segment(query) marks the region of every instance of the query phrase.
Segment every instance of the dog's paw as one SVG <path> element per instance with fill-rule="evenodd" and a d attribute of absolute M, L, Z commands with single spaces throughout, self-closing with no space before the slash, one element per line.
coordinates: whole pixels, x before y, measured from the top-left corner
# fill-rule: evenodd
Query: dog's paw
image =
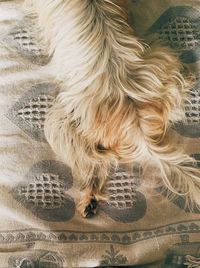
<path fill-rule="evenodd" d="M 90 218 L 94 216 L 97 212 L 97 208 L 98 204 L 97 199 L 96 200 L 95 196 L 91 196 L 91 197 L 84 198 L 79 204 L 79 210 L 81 214 L 84 218 Z"/>
<path fill-rule="evenodd" d="M 95 215 L 97 211 L 98 202 L 97 201 L 95 197 L 93 197 L 90 202 L 86 207 L 84 211 L 84 217 L 89 218 Z"/>

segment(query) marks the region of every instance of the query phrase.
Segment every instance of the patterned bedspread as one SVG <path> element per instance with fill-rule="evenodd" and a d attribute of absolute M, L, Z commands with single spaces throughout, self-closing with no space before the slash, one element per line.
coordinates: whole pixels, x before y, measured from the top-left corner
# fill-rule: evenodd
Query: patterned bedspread
<path fill-rule="evenodd" d="M 154 189 L 150 195 L 146 182 L 141 179 L 140 168 L 136 167 L 130 171 L 119 168 L 110 179 L 107 185 L 107 189 L 109 196 L 108 202 L 101 204 L 98 215 L 91 219 L 83 219 L 76 211 L 76 207 L 80 194 L 76 182 L 72 176 L 69 168 L 56 157 L 45 140 L 43 130 L 45 116 L 59 88 L 52 79 L 43 75 L 42 68 L 48 63 L 49 59 L 39 41 L 33 35 L 32 25 L 24 15 L 21 6 L 23 1 L 0 1 L 0 268 L 42 268 L 46 267 L 53 268 L 110 266 L 125 266 L 163 268 L 200 267 L 200 212 L 196 209 L 193 214 L 184 208 L 184 201 L 181 197 L 175 201 L 168 201 L 164 192 L 159 189 Z M 191 103 L 187 105 L 186 110 L 187 122 L 175 126 L 176 136 L 180 137 L 181 142 L 189 153 L 200 159 L 200 82 L 198 75 L 200 68 L 200 0 L 132 0 L 130 19 L 138 36 L 150 41 L 160 39 L 177 51 L 182 61 L 190 66 L 197 74 L 196 86 L 191 91 Z"/>

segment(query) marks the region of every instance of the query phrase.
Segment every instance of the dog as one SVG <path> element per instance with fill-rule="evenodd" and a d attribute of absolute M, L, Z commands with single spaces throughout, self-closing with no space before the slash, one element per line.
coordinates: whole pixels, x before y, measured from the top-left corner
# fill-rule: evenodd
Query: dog
<path fill-rule="evenodd" d="M 46 68 L 53 73 L 60 86 L 60 91 L 54 103 L 47 116 L 44 129 L 46 138 L 54 151 L 65 163 L 71 167 L 73 175 L 79 179 L 83 195 L 79 205 L 79 209 L 83 217 L 90 217 L 96 213 L 97 205 L 100 200 L 105 200 L 104 189 L 110 170 L 121 164 L 139 163 L 142 167 L 144 178 L 149 166 L 154 167 L 155 179 L 159 178 L 172 194 L 185 196 L 187 206 L 200 205 L 200 172 L 196 167 L 196 161 L 174 143 L 171 137 L 171 126 L 184 118 L 184 104 L 187 99 L 187 93 L 191 86 L 190 76 L 183 78 L 184 69 L 174 53 L 163 47 L 149 47 L 137 38 L 128 23 L 127 8 L 128 2 L 124 0 L 25 0 L 25 7 L 39 32 L 51 58 L 50 62 Z"/>

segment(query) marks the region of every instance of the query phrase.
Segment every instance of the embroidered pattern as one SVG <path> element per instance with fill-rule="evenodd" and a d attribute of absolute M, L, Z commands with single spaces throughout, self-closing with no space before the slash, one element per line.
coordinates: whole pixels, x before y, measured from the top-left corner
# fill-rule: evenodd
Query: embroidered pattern
<path fill-rule="evenodd" d="M 127 257 L 121 254 L 118 254 L 121 252 L 117 250 L 115 250 L 113 245 L 111 245 L 110 248 L 110 250 L 106 250 L 106 255 L 103 255 L 102 258 L 103 259 L 101 263 L 101 265 L 124 265 L 128 263 L 128 261 Z"/>
<path fill-rule="evenodd" d="M 29 22 L 26 19 L 24 22 L 15 27 L 5 39 L 4 41 L 19 52 L 23 57 L 25 57 L 33 63 L 39 65 L 45 65 L 49 62 L 49 58 L 45 51 L 44 47 L 41 44 L 39 40 L 37 40 L 37 39 L 33 33 L 32 27 Z"/>
<path fill-rule="evenodd" d="M 185 104 L 186 117 L 186 121 L 185 122 L 181 122 L 175 125 L 175 128 L 177 132 L 184 136 L 193 138 L 200 137 L 200 79 L 198 79 L 196 85 L 191 90 L 189 94 L 189 97 L 190 101 Z"/>
<path fill-rule="evenodd" d="M 68 189 L 72 188 L 73 180 L 71 170 L 63 164 L 55 161 L 41 161 L 33 166 L 32 168 L 25 178 L 25 180 L 13 190 L 13 194 L 15 198 L 27 208 L 29 209 L 39 217 L 44 220 L 57 221 L 65 221 L 70 219 L 74 216 L 75 210 L 75 204 L 73 198 L 66 193 Z"/>
<path fill-rule="evenodd" d="M 31 182 L 27 187 L 23 187 L 19 190 L 19 194 L 25 198 L 27 202 L 29 202 L 31 205 L 36 206 L 43 208 L 48 209 L 60 208 L 64 206 L 65 195 L 64 190 L 64 185 L 63 183 L 59 181 L 59 176 L 56 174 L 47 173 L 43 173 L 43 174 L 36 176 L 34 181 Z"/>
<path fill-rule="evenodd" d="M 174 49 L 189 50 L 194 49 L 198 46 L 200 41 L 199 36 L 199 34 L 198 25 L 190 20 L 190 18 L 178 16 L 178 17 L 169 20 L 168 24 L 164 25 L 159 31 L 159 38 L 162 40 Z"/>
<path fill-rule="evenodd" d="M 128 173 L 122 169 L 116 170 L 109 179 L 106 188 L 108 192 L 109 199 L 106 203 L 102 204 L 101 209 L 106 213 L 113 219 L 116 221 L 125 222 L 131 222 L 137 220 L 141 218 L 145 215 L 146 209 L 146 201 L 145 196 L 137 189 L 141 186 L 141 181 L 140 176 L 141 172 L 139 167 L 135 167 L 132 173 Z"/>
<path fill-rule="evenodd" d="M 44 133 L 43 129 L 44 125 L 45 117 L 49 110 L 52 105 L 53 100 L 55 97 L 57 86 L 54 84 L 41 83 L 34 86 L 21 97 L 13 106 L 8 112 L 7 117 L 15 124 L 19 127 L 27 134 L 32 138 L 38 141 L 45 141 Z"/>
<path fill-rule="evenodd" d="M 24 256 L 10 257 L 8 262 L 9 266 L 9 267 L 18 268 L 34 268 L 38 267 L 48 268 L 52 267 L 53 268 L 62 268 L 63 266 L 63 258 L 57 253 L 53 252 L 41 251 L 35 250 L 34 254 L 28 253 L 27 252 L 27 256 Z"/>
<path fill-rule="evenodd" d="M 167 251 L 167 254 L 164 265 L 163 267 L 170 268 L 183 268 L 181 267 L 195 268 L 200 267 L 200 249 L 199 242 L 190 242 L 189 239 L 189 235 L 184 234 L 180 236 L 181 240 L 181 242 L 174 245 Z"/>
<path fill-rule="evenodd" d="M 125 245 L 129 245 L 134 244 L 140 241 L 162 237 L 168 235 L 181 235 L 182 233 L 187 234 L 193 234 L 200 235 L 200 221 L 196 220 L 195 221 L 181 222 L 158 227 L 153 229 L 145 230 L 135 230 L 124 232 L 81 232 L 68 230 L 58 231 L 54 230 L 48 231 L 49 230 L 31 229 L 10 231 L 0 232 L 0 244 L 13 243 L 25 243 L 29 242 L 42 241 L 60 243 L 80 243 L 78 242 L 87 243 L 112 243 Z"/>
<path fill-rule="evenodd" d="M 36 97 L 29 100 L 31 101 L 27 104 L 24 104 L 22 108 L 18 110 L 16 115 L 19 117 L 20 117 L 29 124 L 31 128 L 35 128 L 42 129 L 44 126 L 45 116 L 53 101 L 53 96 L 47 95 L 39 95 Z"/>
<path fill-rule="evenodd" d="M 191 63 L 195 62 L 200 59 L 200 33 L 199 29 L 200 21 L 200 14 L 198 10 L 188 6 L 174 6 L 176 7 L 171 7 L 163 13 L 157 21 L 151 26 L 147 32 L 148 36 L 150 33 L 151 38 L 158 38 L 162 41 L 167 45 L 171 46 L 171 47 L 179 52 L 181 60 L 185 63 Z"/>

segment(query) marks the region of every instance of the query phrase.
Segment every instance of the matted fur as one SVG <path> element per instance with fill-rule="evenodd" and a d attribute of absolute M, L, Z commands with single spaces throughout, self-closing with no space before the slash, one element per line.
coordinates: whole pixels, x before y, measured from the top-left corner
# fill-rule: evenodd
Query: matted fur
<path fill-rule="evenodd" d="M 157 173 L 156 177 L 162 178 L 164 183 L 173 193 L 178 194 L 181 184 L 181 193 L 187 197 L 188 204 L 195 202 L 200 206 L 200 173 L 195 167 L 195 161 L 174 144 L 170 138 L 169 129 L 172 124 L 184 118 L 184 102 L 191 83 L 185 80 L 181 74 L 182 66 L 175 56 L 168 49 L 159 47 L 151 48 L 139 41 L 133 34 L 132 30 L 127 23 L 127 15 L 121 5 L 122 1 L 106 0 L 28 0 L 24 2 L 29 13 L 35 16 L 35 22 L 41 33 L 42 38 L 48 47 L 49 53 L 52 57 L 50 64 L 44 68 L 53 73 L 61 85 L 61 89 L 46 120 L 45 129 L 46 138 L 56 153 L 72 168 L 74 175 L 80 179 L 82 186 L 89 195 L 96 194 L 100 195 L 111 167 L 115 167 L 120 163 L 128 163 L 139 162 L 143 167 L 144 174 L 147 166 L 151 165 L 156 167 Z"/>

